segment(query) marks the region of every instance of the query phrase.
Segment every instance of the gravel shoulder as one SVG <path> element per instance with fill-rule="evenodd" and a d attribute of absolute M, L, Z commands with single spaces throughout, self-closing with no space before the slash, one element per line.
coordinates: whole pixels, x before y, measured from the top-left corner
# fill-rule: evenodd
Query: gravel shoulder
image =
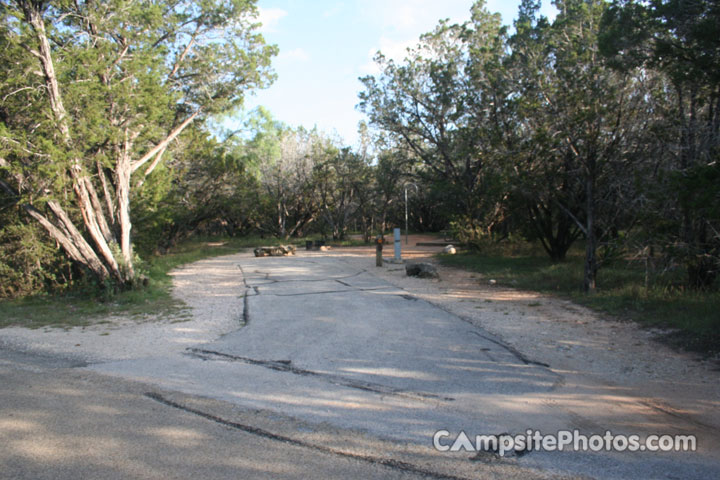
<path fill-rule="evenodd" d="M 173 296 L 185 302 L 191 310 L 191 317 L 150 318 L 143 321 L 133 318 L 113 317 L 86 327 L 29 329 L 13 327 L 0 330 L 0 345 L 16 350 L 58 355 L 90 363 L 167 356 L 181 352 L 188 346 L 210 342 L 223 335 L 241 328 L 242 306 L 242 290 L 237 287 L 238 275 L 237 262 L 232 260 L 234 256 L 212 258 L 181 267 L 172 272 L 173 279 Z"/>

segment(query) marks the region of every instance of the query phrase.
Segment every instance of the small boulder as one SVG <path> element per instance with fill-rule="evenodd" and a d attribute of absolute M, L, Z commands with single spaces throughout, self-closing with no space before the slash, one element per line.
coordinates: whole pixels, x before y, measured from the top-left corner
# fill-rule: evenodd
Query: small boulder
<path fill-rule="evenodd" d="M 254 254 L 256 257 L 273 256 L 286 256 L 295 254 L 295 247 L 291 245 L 282 245 L 280 246 L 276 246 L 258 247 L 254 249 Z"/>
<path fill-rule="evenodd" d="M 453 255 L 457 253 L 456 248 L 452 245 L 448 245 L 443 248 L 443 253 Z"/>
<path fill-rule="evenodd" d="M 420 278 L 439 278 L 439 275 L 435 266 L 431 264 L 427 263 L 407 263 L 405 269 L 406 267 L 406 274 L 409 276 L 414 276 Z"/>

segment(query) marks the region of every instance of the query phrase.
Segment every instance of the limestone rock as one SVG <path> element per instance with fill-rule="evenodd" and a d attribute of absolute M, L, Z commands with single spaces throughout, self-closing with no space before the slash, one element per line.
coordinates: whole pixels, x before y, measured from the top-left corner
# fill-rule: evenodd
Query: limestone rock
<path fill-rule="evenodd" d="M 452 245 L 448 245 L 443 248 L 443 253 L 453 255 L 457 253 L 456 248 Z"/>
<path fill-rule="evenodd" d="M 280 246 L 272 246 L 258 247 L 254 249 L 254 254 L 256 257 L 273 256 L 286 256 L 295 254 L 295 247 L 291 245 L 282 245 Z"/>
<path fill-rule="evenodd" d="M 406 274 L 409 276 L 415 276 L 421 278 L 439 278 L 439 275 L 435 266 L 431 264 L 427 263 L 407 263 L 406 266 Z"/>

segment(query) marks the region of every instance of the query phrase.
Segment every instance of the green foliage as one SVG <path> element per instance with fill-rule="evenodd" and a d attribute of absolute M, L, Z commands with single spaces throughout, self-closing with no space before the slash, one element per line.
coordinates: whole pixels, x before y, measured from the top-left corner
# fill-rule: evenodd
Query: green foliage
<path fill-rule="evenodd" d="M 58 291 L 66 287 L 72 273 L 69 265 L 54 245 L 46 239 L 35 225 L 25 225 L 13 222 L 5 224 L 0 230 L 0 298 L 15 298 L 39 293 L 47 290 Z M 8 219 L 6 215 L 3 220 Z"/>
<path fill-rule="evenodd" d="M 469 247 L 477 251 L 484 251 L 492 241 L 492 239 L 488 232 L 479 226 L 473 223 L 472 219 L 464 218 L 463 218 L 450 221 L 450 228 L 453 238 L 456 238 L 460 243 Z"/>
<path fill-rule="evenodd" d="M 718 274 L 718 253 L 720 242 L 716 208 L 719 189 L 717 182 L 713 182 L 720 148 L 720 37 L 720 9 L 715 1 L 705 0 L 681 1 L 673 0 L 665 1 L 656 0 L 648 2 L 615 1 L 603 17 L 604 32 L 601 38 L 602 51 L 616 68 L 623 70 L 639 65 L 662 76 L 666 84 L 649 98 L 655 112 L 660 112 L 661 118 L 649 117 L 651 140 L 662 146 L 655 151 L 658 159 L 654 161 L 661 173 L 657 177 L 657 183 L 648 185 L 646 189 L 653 200 L 648 209 L 662 212 L 654 222 L 646 222 L 644 226 L 647 230 L 655 229 L 668 254 L 685 262 L 689 284 L 697 288 L 708 288 Z"/>
<path fill-rule="evenodd" d="M 697 288 L 710 288 L 720 273 L 720 166 L 715 162 L 709 165 L 701 165 L 693 167 L 681 172 L 673 172 L 670 178 L 671 191 L 678 199 L 681 208 L 686 211 L 691 211 L 697 220 L 690 227 L 694 232 L 694 242 L 682 244 L 676 249 L 687 266 L 689 276 L 688 280 L 691 285 Z"/>
<path fill-rule="evenodd" d="M 360 95 L 360 108 L 369 116 L 371 123 L 389 133 L 403 150 L 410 152 L 419 164 L 414 175 L 430 186 L 441 181 L 446 185 L 444 202 L 448 211 L 474 218 L 493 215 L 497 199 L 493 187 L 500 169 L 496 153 L 503 121 L 501 99 L 507 94 L 498 68 L 505 51 L 505 34 L 498 15 L 487 13 L 482 1 L 473 6 L 472 21 L 462 25 L 453 25 L 442 21 L 434 31 L 422 36 L 417 47 L 410 50 L 405 62 L 397 63 L 378 53 L 376 61 L 383 72 L 376 78 L 371 76 L 362 78 L 365 89 Z"/>
<path fill-rule="evenodd" d="M 369 177 L 368 166 L 363 159 L 348 148 L 344 148 L 335 154 L 325 158 L 315 165 L 314 177 L 318 187 L 319 201 L 322 218 L 330 229 L 333 240 L 343 240 L 347 232 L 351 218 L 363 203 L 367 204 L 369 200 L 367 196 Z"/>
<path fill-rule="evenodd" d="M 717 52 L 720 39 L 720 9 L 714 0 L 654 0 L 647 2 L 628 0 L 615 0 L 603 18 L 604 31 L 601 40 L 603 52 L 619 67 L 646 65 L 668 73 L 674 84 L 690 83 L 716 85 L 720 80 L 720 57 Z"/>

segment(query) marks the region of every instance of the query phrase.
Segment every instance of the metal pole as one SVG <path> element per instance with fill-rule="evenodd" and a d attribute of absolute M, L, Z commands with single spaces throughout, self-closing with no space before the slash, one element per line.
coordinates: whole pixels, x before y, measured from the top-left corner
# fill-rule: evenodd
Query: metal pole
<path fill-rule="evenodd" d="M 394 261 L 401 261 L 401 228 L 394 228 Z"/>

